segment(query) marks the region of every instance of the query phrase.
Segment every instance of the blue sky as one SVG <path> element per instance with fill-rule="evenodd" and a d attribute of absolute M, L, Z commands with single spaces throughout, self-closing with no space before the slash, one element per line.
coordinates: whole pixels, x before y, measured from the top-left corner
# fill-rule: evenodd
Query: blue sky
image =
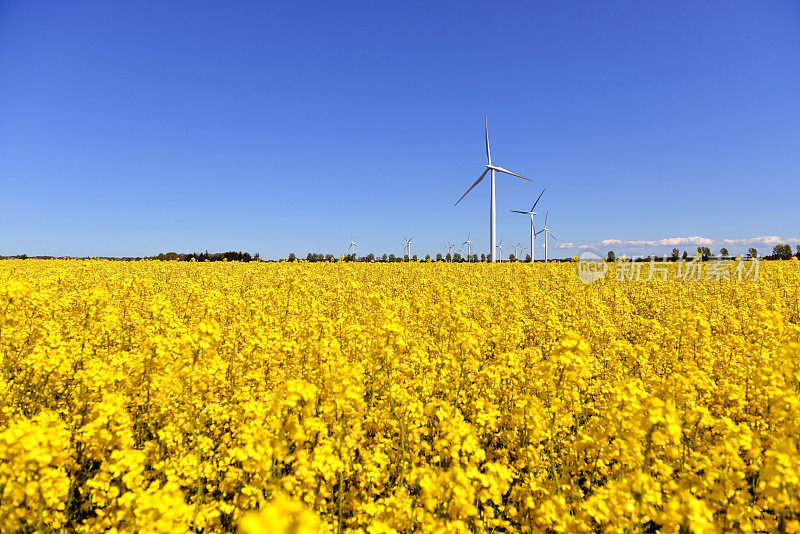
<path fill-rule="evenodd" d="M 767 253 L 775 241 L 799 243 L 800 178 L 800 3 L 793 1 L 643 1 L 517 3 L 407 2 L 338 3 L 324 2 L 31 2 L 2 0 L 0 8 L 0 254 L 149 255 L 164 251 L 245 250 L 272 257 L 319 252 L 344 253 L 352 232 L 361 252 L 402 254 L 402 236 L 414 236 L 413 253 L 440 253 L 443 241 L 463 242 L 469 230 L 478 253 L 488 249 L 488 182 L 482 183 L 455 208 L 453 204 L 484 170 L 483 121 L 487 114 L 495 163 L 534 178 L 534 184 L 500 175 L 497 183 L 498 235 L 506 244 L 527 241 L 529 222 L 509 209 L 527 209 L 544 186 L 541 211 L 549 210 L 551 232 L 574 247 L 550 251 L 557 256 L 578 254 L 583 246 L 632 254 L 664 253 L 675 244 L 691 251 L 700 243 L 741 252 L 752 244 Z"/>

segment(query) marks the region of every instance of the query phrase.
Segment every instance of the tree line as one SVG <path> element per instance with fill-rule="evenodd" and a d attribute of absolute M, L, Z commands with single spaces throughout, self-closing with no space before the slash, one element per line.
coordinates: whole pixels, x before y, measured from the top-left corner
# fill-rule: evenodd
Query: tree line
<path fill-rule="evenodd" d="M 766 260 L 788 260 L 794 257 L 800 258 L 800 245 L 797 245 L 795 254 L 790 244 L 780 244 L 774 246 L 772 254 L 760 257 Z M 722 259 L 732 259 L 727 248 L 723 246 L 719 251 L 719 255 L 714 254 L 709 247 L 703 246 L 698 246 L 696 253 L 700 255 L 703 261 Z M 689 253 L 685 250 L 681 253 L 678 248 L 673 248 L 671 254 L 663 259 L 667 261 L 677 261 L 681 259 L 685 261 L 689 259 Z M 755 259 L 759 258 L 757 248 L 749 248 L 746 255 L 747 259 Z M 613 250 L 610 250 L 607 255 L 606 261 L 612 262 L 616 260 L 616 256 Z M 649 261 L 649 258 L 637 258 L 636 261 Z"/>
<path fill-rule="evenodd" d="M 144 257 L 92 257 L 98 259 L 130 261 L 144 260 L 213 262 L 218 261 L 237 261 L 241 262 L 262 261 L 260 253 L 250 254 L 249 252 L 233 251 L 210 253 L 207 250 L 203 252 L 179 253 L 172 251 Z M 385 253 L 381 256 L 370 253 L 359 257 L 353 254 L 342 255 L 339 259 L 352 262 L 380 262 L 385 263 L 411 261 L 421 261 L 417 254 L 401 256 Z M 424 261 L 451 262 L 459 263 L 464 262 L 488 262 L 492 259 L 486 254 L 474 254 L 463 256 L 459 253 L 447 254 L 437 253 L 434 258 L 429 254 L 425 254 Z M 787 260 L 793 257 L 800 259 L 800 245 L 797 245 L 794 253 L 790 244 L 780 244 L 774 246 L 771 254 L 760 257 L 766 260 Z M 707 247 L 698 245 L 696 253 L 700 255 L 703 261 L 722 259 L 732 259 L 727 248 L 722 247 L 717 256 Z M 326 254 L 309 252 L 304 259 L 308 262 L 316 262 L 333 261 L 337 259 L 333 254 Z M 685 249 L 682 253 L 678 248 L 673 248 L 671 254 L 665 257 L 665 261 L 689 260 L 689 254 Z M 531 262 L 531 254 L 526 254 L 524 259 L 518 258 L 513 254 L 509 254 L 506 261 Z M 29 259 L 27 253 L 18 255 L 6 256 L 0 255 L 0 259 Z M 749 248 L 746 257 L 750 259 L 759 258 L 757 248 Z M 32 256 L 31 259 L 54 259 L 58 258 L 87 259 L 81 258 L 46 256 Z M 609 250 L 605 261 L 614 262 L 617 258 L 613 250 Z M 298 261 L 296 253 L 291 253 L 287 261 Z M 649 261 L 649 258 L 638 258 L 634 261 Z M 569 259 L 552 259 L 549 261 L 569 261 Z"/>
<path fill-rule="evenodd" d="M 436 254 L 434 258 L 430 254 L 426 254 L 422 260 L 415 254 L 410 257 L 407 255 L 384 254 L 380 256 L 376 256 L 373 252 L 363 256 L 357 256 L 353 254 L 346 254 L 341 256 L 340 259 L 347 262 L 373 262 L 384 263 L 416 261 L 453 262 L 457 263 L 468 262 L 474 263 L 491 261 L 491 257 L 486 254 L 480 254 L 462 255 L 458 253 Z M 313 253 L 309 252 L 304 259 L 307 262 L 316 262 L 333 261 L 336 259 L 334 255 L 330 254 Z M 513 254 L 509 254 L 507 260 L 513 262 L 518 261 L 530 262 L 531 258 L 529 254 L 523 259 L 518 258 Z M 296 254 L 291 253 L 287 259 L 291 262 L 300 260 Z M 550 261 L 566 261 L 564 260 L 554 259 Z"/>

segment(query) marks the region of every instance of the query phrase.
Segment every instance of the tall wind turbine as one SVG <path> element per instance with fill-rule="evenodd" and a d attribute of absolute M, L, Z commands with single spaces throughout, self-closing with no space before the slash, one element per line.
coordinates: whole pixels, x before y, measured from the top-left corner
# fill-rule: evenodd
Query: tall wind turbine
<path fill-rule="evenodd" d="M 534 245 L 535 235 L 536 235 L 534 223 L 534 215 L 537 213 L 534 210 L 545 190 L 544 188 L 534 203 L 532 207 L 529 211 L 511 210 L 513 212 L 521 214 L 529 214 L 530 218 L 531 226 L 530 238 L 531 262 L 533 263 L 535 260 Z"/>
<path fill-rule="evenodd" d="M 413 239 L 413 235 L 410 239 L 405 239 L 407 238 L 403 237 L 404 241 L 404 252 L 408 257 L 409 261 L 411 261 L 411 240 Z"/>
<path fill-rule="evenodd" d="M 351 233 L 351 241 L 349 247 L 348 247 L 351 251 L 351 253 L 355 260 L 355 254 L 357 243 L 356 244 L 353 240 L 353 236 Z"/>
<path fill-rule="evenodd" d="M 542 230 L 536 233 L 537 234 L 544 232 L 545 234 L 545 241 L 544 245 L 545 256 L 544 261 L 547 262 L 548 260 L 547 236 L 549 235 L 551 237 L 556 241 L 558 241 L 556 237 L 552 234 L 547 226 L 548 213 L 546 211 L 546 216 Z"/>
<path fill-rule="evenodd" d="M 466 241 L 462 243 L 462 245 L 466 244 L 467 246 L 467 251 L 468 255 L 467 260 L 468 262 L 471 261 L 471 244 L 472 242 L 470 238 L 471 232 L 468 232 L 468 237 Z"/>
<path fill-rule="evenodd" d="M 456 205 L 474 188 L 479 184 L 489 171 L 491 171 L 490 200 L 490 253 L 492 262 L 496 261 L 495 249 L 496 245 L 495 189 L 495 173 L 500 172 L 521 178 L 529 181 L 533 181 L 521 175 L 501 167 L 493 165 L 491 161 L 488 131 L 488 117 L 485 121 L 486 146 L 487 160 L 486 168 L 482 174 L 456 203 Z"/>

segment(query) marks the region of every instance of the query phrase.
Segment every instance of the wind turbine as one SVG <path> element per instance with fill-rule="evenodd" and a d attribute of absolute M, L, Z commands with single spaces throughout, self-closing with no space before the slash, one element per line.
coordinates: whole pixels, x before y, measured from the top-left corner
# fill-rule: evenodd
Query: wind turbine
<path fill-rule="evenodd" d="M 482 174 L 456 203 L 456 205 L 474 188 L 479 184 L 489 171 L 491 171 L 490 202 L 490 253 L 492 262 L 496 261 L 495 249 L 496 245 L 495 188 L 495 173 L 500 172 L 521 178 L 529 181 L 533 181 L 521 175 L 501 167 L 493 165 L 491 161 L 488 131 L 488 117 L 485 121 L 486 146 L 487 160 L 486 168 Z"/>
<path fill-rule="evenodd" d="M 353 240 L 353 236 L 351 233 L 351 240 L 350 244 L 348 248 L 351 250 L 351 254 L 353 255 L 353 259 L 355 259 L 355 252 L 357 244 Z"/>
<path fill-rule="evenodd" d="M 534 203 L 532 207 L 529 211 L 511 210 L 513 212 L 523 214 L 529 214 L 530 218 L 531 226 L 530 240 L 531 260 L 532 264 L 535 260 L 534 245 L 535 235 L 536 235 L 534 223 L 534 215 L 537 213 L 534 210 L 545 190 L 544 188 Z"/>
<path fill-rule="evenodd" d="M 411 260 L 411 240 L 413 239 L 413 235 L 410 239 L 405 239 L 407 238 L 403 237 L 404 241 L 404 252 L 408 257 L 410 262 Z"/>
<path fill-rule="evenodd" d="M 518 248 L 521 247 L 521 243 L 517 243 L 514 247 L 515 252 L 514 255 L 515 259 L 518 260 Z"/>
<path fill-rule="evenodd" d="M 548 235 L 556 241 L 558 241 L 556 237 L 552 234 L 547 226 L 548 211 L 546 213 L 545 221 L 542 230 L 536 233 L 537 234 L 544 232 L 545 234 L 545 241 L 544 245 L 545 255 L 544 261 L 547 262 L 548 260 L 547 249 L 548 251 L 547 244 L 547 237 Z"/>
<path fill-rule="evenodd" d="M 448 250 L 448 253 L 452 260 L 452 250 L 455 245 L 449 242 L 443 246 Z"/>
<path fill-rule="evenodd" d="M 498 250 L 499 248 L 500 262 L 502 262 L 502 238 L 501 238 L 497 246 Z"/>
<path fill-rule="evenodd" d="M 466 244 L 467 246 L 467 250 L 468 254 L 467 261 L 471 261 L 471 242 L 472 242 L 470 238 L 471 232 L 468 232 L 468 237 L 466 241 L 462 243 L 462 245 Z"/>

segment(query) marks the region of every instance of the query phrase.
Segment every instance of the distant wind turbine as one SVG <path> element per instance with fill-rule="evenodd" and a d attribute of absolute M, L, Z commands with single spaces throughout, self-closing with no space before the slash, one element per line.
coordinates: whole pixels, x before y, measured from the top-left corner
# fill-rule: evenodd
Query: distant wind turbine
<path fill-rule="evenodd" d="M 413 236 L 409 239 L 405 239 L 407 238 L 403 237 L 404 241 L 404 252 L 408 257 L 409 261 L 411 261 L 411 241 L 413 240 Z"/>
<path fill-rule="evenodd" d="M 496 245 L 495 187 L 495 173 L 500 172 L 521 178 L 529 181 L 533 181 L 521 175 L 501 167 L 493 165 L 491 161 L 488 131 L 488 117 L 485 121 L 486 146 L 487 160 L 486 169 L 481 175 L 456 203 L 456 205 L 474 188 L 480 183 L 489 171 L 491 171 L 490 200 L 490 253 L 492 262 L 496 261 L 495 249 Z"/>
<path fill-rule="evenodd" d="M 351 253 L 355 259 L 355 254 L 357 243 L 356 244 L 353 240 L 353 236 L 351 233 L 351 240 L 350 244 L 348 248 L 351 250 Z"/>
<path fill-rule="evenodd" d="M 556 241 L 558 241 L 556 237 L 552 234 L 547 226 L 547 221 L 549 212 L 546 212 L 546 215 L 543 227 L 537 234 L 545 232 L 545 238 L 544 248 L 545 254 L 544 261 L 547 262 L 548 260 L 548 252 L 547 243 L 548 245 L 547 237 L 548 235 Z"/>
<path fill-rule="evenodd" d="M 514 245 L 514 251 L 515 249 L 514 255 L 515 259 L 519 260 L 518 255 L 518 250 L 520 246 L 521 248 L 521 243 L 516 243 L 518 244 Z"/>
<path fill-rule="evenodd" d="M 443 246 L 448 250 L 448 253 L 446 254 L 450 255 L 450 256 L 452 260 L 452 249 L 453 249 L 455 245 L 449 242 Z"/>
<path fill-rule="evenodd" d="M 497 247 L 499 250 L 500 261 L 502 262 L 502 238 L 501 238 L 497 246 Z"/>
<path fill-rule="evenodd" d="M 462 243 L 462 245 L 466 244 L 467 246 L 467 252 L 468 254 L 467 261 L 471 261 L 471 244 L 472 242 L 470 238 L 471 232 L 468 232 L 468 236 L 466 241 Z"/>
<path fill-rule="evenodd" d="M 534 223 L 534 215 L 537 213 L 534 210 L 545 190 L 544 188 L 534 203 L 531 209 L 527 211 L 511 210 L 513 212 L 523 214 L 529 214 L 530 218 L 531 225 L 530 232 L 530 238 L 531 262 L 535 261 L 534 245 L 535 235 L 536 235 Z"/>

